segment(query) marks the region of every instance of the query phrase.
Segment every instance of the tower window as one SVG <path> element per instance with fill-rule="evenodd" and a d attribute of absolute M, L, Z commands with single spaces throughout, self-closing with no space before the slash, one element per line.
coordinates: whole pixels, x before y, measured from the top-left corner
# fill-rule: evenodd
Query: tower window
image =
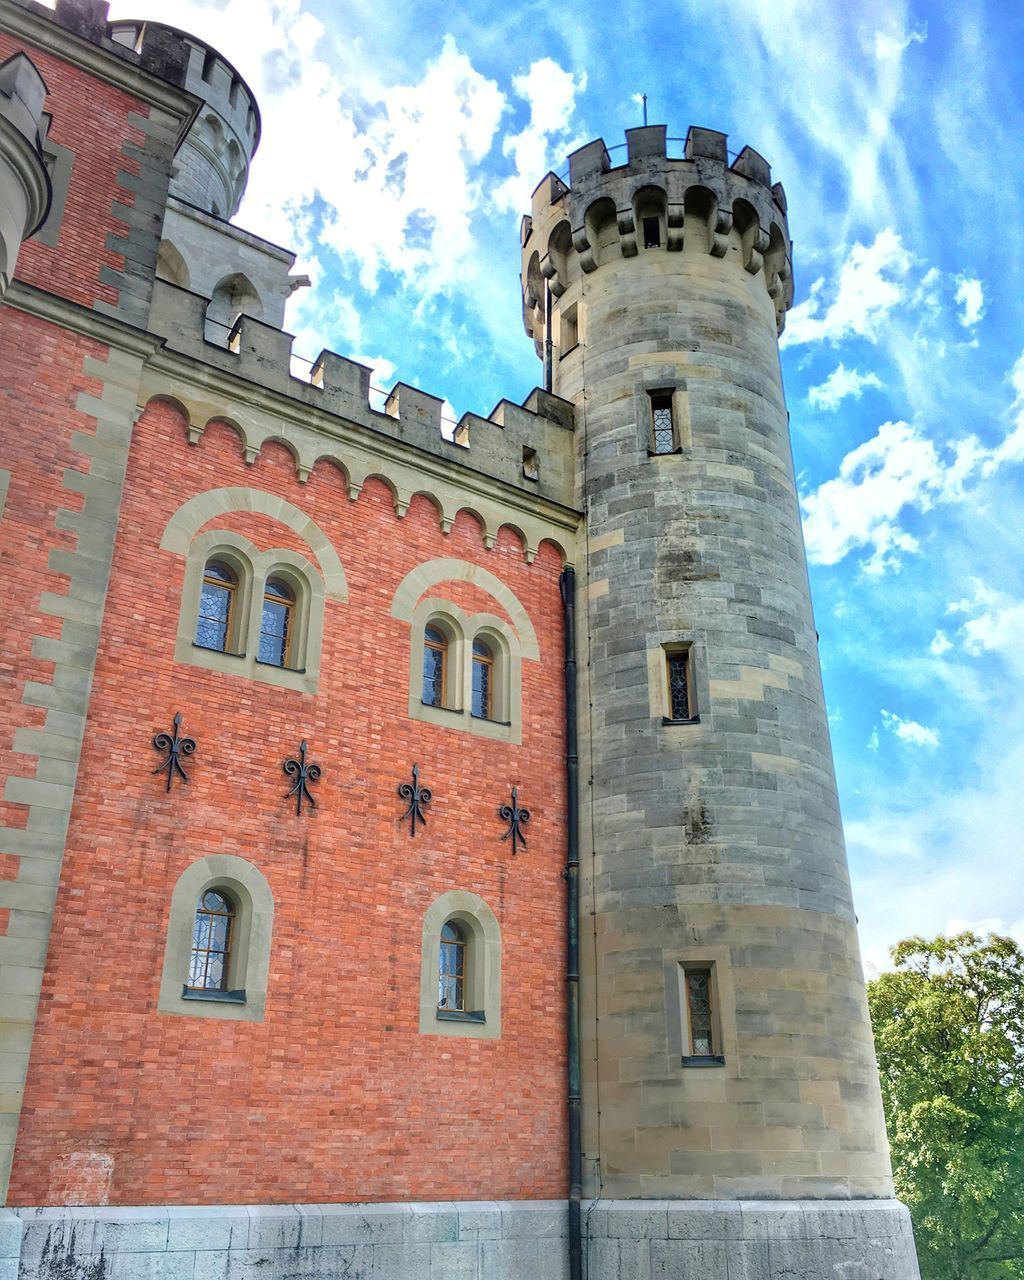
<path fill-rule="evenodd" d="M 190 990 L 222 991 L 227 989 L 229 960 L 235 911 L 230 899 L 224 893 L 212 888 L 202 894 L 195 915 L 188 985 Z"/>
<path fill-rule="evenodd" d="M 445 693 L 447 672 L 448 640 L 440 628 L 429 626 L 425 628 L 424 638 L 422 702 L 429 706 L 441 707 L 445 705 Z"/>
<path fill-rule="evenodd" d="M 645 216 L 642 220 L 644 249 L 657 248 L 661 247 L 660 220 L 659 216 Z"/>
<path fill-rule="evenodd" d="M 466 954 L 466 937 L 460 926 L 451 920 L 442 927 L 439 956 L 438 989 L 438 1009 L 450 1012 L 465 1012 Z"/>
<path fill-rule="evenodd" d="M 677 444 L 673 408 L 673 396 L 671 391 L 659 391 L 649 393 L 651 413 L 652 453 L 657 455 L 673 453 L 677 449 Z"/>
<path fill-rule="evenodd" d="M 472 715 L 478 718 L 492 719 L 494 658 L 491 648 L 482 640 L 475 640 L 472 647 Z"/>
<path fill-rule="evenodd" d="M 295 600 L 294 594 L 290 587 L 279 579 L 268 579 L 265 589 L 260 632 L 258 659 L 261 663 L 282 667 L 288 666 Z"/>
<path fill-rule="evenodd" d="M 205 565 L 195 637 L 195 643 L 202 648 L 223 652 L 228 650 L 234 616 L 238 584 L 237 576 L 227 565 L 219 561 L 212 560 Z"/>
<path fill-rule="evenodd" d="M 693 690 L 691 650 L 687 648 L 666 652 L 666 670 L 668 701 L 668 714 L 666 719 L 670 721 L 691 721 L 696 719 L 696 706 Z"/>
<path fill-rule="evenodd" d="M 716 1056 L 718 1052 L 714 1025 L 715 1015 L 713 1003 L 712 972 L 710 968 L 687 968 L 683 972 L 685 990 L 687 1025 L 687 1055 L 694 1058 L 707 1058 Z"/>
<path fill-rule="evenodd" d="M 560 354 L 565 355 L 578 345 L 579 338 L 578 327 L 578 310 L 576 304 L 561 310 L 560 319 L 559 344 Z"/>

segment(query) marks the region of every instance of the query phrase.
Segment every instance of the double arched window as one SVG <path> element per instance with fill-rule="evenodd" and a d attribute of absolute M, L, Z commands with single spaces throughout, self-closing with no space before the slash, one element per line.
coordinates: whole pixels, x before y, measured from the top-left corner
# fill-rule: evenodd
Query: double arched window
<path fill-rule="evenodd" d="M 508 723 L 507 663 L 505 649 L 496 637 L 478 633 L 468 645 L 456 617 L 434 616 L 424 625 L 422 645 L 422 688 L 421 701 L 423 706 L 462 712 L 468 702 L 470 714 L 474 719 Z M 465 670 L 468 649 L 469 669 Z"/>
<path fill-rule="evenodd" d="M 305 577 L 290 567 L 285 571 L 273 570 L 264 581 L 261 596 L 257 596 L 258 616 L 248 602 L 253 598 L 254 574 L 249 565 L 238 556 L 212 555 L 204 565 L 193 643 L 200 649 L 245 658 L 248 639 L 257 629 L 254 658 L 257 664 L 302 672 L 305 644 L 305 616 L 308 612 L 309 583 Z"/>

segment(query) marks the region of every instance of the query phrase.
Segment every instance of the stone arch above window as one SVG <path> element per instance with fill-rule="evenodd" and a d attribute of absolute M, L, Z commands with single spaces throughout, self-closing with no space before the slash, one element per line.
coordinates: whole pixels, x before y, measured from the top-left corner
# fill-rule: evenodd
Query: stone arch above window
<path fill-rule="evenodd" d="M 421 595 L 443 581 L 463 581 L 471 583 L 492 596 L 509 616 L 518 636 L 523 659 L 539 660 L 539 648 L 535 630 L 527 612 L 511 589 L 491 572 L 474 563 L 453 558 L 440 558 L 425 562 L 409 572 L 398 587 L 393 598 L 391 612 L 394 617 L 410 621 Z"/>
<path fill-rule="evenodd" d="M 326 590 L 317 566 L 305 557 L 288 549 L 273 547 L 261 552 L 251 541 L 229 530 L 213 529 L 195 537 L 188 548 L 175 646 L 175 660 L 226 674 L 237 675 L 301 692 L 316 693 L 319 684 Z M 201 616 L 209 565 L 222 564 L 236 574 L 232 617 L 226 630 L 224 647 L 211 644 Z M 267 586 L 276 582 L 285 587 L 291 597 L 282 662 L 269 655 L 262 639 L 267 608 Z"/>
<path fill-rule="evenodd" d="M 200 529 L 216 517 L 237 511 L 265 515 L 283 524 L 305 541 L 317 562 L 323 578 L 327 599 L 344 602 L 348 599 L 347 582 L 340 559 L 327 535 L 305 512 L 286 500 L 260 489 L 238 486 L 231 486 L 206 491 L 186 501 L 172 516 L 165 529 L 160 543 L 161 549 L 185 555 Z"/>
<path fill-rule="evenodd" d="M 501 937 L 497 918 L 484 899 L 468 891 L 452 890 L 443 894 L 429 906 L 424 916 L 422 936 L 419 1028 L 421 1033 L 492 1039 L 501 1037 Z M 439 1003 L 442 974 L 442 932 L 448 923 L 454 925 L 462 943 L 462 1009 L 441 1008 Z"/>
<path fill-rule="evenodd" d="M 255 865 L 237 856 L 220 854 L 203 857 L 185 869 L 172 891 L 168 920 L 158 1008 L 161 1013 L 235 1020 L 262 1021 L 265 1013 L 274 909 L 273 896 L 266 878 Z M 223 976 L 218 985 L 197 986 L 192 984 L 196 919 L 205 895 L 212 890 L 222 896 L 232 909 L 231 934 Z"/>

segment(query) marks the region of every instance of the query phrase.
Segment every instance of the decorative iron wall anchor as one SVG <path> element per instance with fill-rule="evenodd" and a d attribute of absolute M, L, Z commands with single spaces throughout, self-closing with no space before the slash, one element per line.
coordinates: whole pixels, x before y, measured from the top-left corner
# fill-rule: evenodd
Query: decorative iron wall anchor
<path fill-rule="evenodd" d="M 319 781 L 322 774 L 322 767 L 315 763 L 307 763 L 308 742 L 303 739 L 300 745 L 299 758 L 289 758 L 284 761 L 283 768 L 286 774 L 296 780 L 285 798 L 296 797 L 296 814 L 301 816 L 304 797 L 312 807 L 316 808 L 316 801 L 309 789 L 308 783 Z"/>
<path fill-rule="evenodd" d="M 410 836 L 415 837 L 417 820 L 425 826 L 426 818 L 424 807 L 430 803 L 432 798 L 432 793 L 429 788 L 420 786 L 418 766 L 414 764 L 412 768 L 412 783 L 403 783 L 398 786 L 397 790 L 400 797 L 409 802 L 406 810 L 399 820 L 401 822 L 408 818 L 411 822 Z"/>
<path fill-rule="evenodd" d="M 514 786 L 511 789 L 512 801 L 511 805 L 505 804 L 499 808 L 499 816 L 510 825 L 500 840 L 505 841 L 511 836 L 513 855 L 517 854 L 520 844 L 525 850 L 527 843 L 523 828 L 530 819 L 530 811 L 518 804 L 518 788 Z"/>
<path fill-rule="evenodd" d="M 170 792 L 175 774 L 186 784 L 190 781 L 182 765 L 182 758 L 194 754 L 197 748 L 197 743 L 192 737 L 181 737 L 179 732 L 182 719 L 181 712 L 176 712 L 173 719 L 173 734 L 159 733 L 152 738 L 152 745 L 157 751 L 167 751 L 167 757 L 151 772 L 155 774 L 167 772 L 166 792 Z"/>

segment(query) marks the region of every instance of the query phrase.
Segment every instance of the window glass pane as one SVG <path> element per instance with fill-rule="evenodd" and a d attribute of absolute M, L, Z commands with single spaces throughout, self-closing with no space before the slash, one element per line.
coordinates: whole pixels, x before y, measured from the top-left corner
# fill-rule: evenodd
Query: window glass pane
<path fill-rule="evenodd" d="M 653 428 L 653 452 L 657 454 L 674 452 L 675 442 L 671 395 L 651 395 L 651 405 Z"/>
<path fill-rule="evenodd" d="M 232 588 L 204 581 L 202 589 L 197 622 L 196 643 L 208 648 L 224 651 L 227 645 L 227 640 L 231 605 L 233 594 Z"/>
<path fill-rule="evenodd" d="M 691 1043 L 690 1052 L 697 1056 L 711 1056 L 714 1052 L 713 1046 L 710 977 L 710 970 L 688 970 L 686 974 L 687 994 Z"/>
<path fill-rule="evenodd" d="M 689 656 L 687 651 L 668 655 L 668 666 L 670 709 L 670 719 L 683 720 L 692 718 L 689 684 Z"/>
<path fill-rule="evenodd" d="M 491 713 L 491 662 L 474 657 L 472 667 L 472 714 L 479 718 L 489 718 Z"/>
<path fill-rule="evenodd" d="M 434 628 L 427 628 L 426 635 L 427 642 L 424 647 L 423 668 L 423 682 L 422 701 L 428 705 L 437 706 L 444 706 L 444 679 L 445 651 L 444 638 Z M 440 636 L 440 647 L 435 647 L 437 642 L 431 640 L 432 636 Z"/>
<path fill-rule="evenodd" d="M 274 596 L 289 602 L 294 601 L 294 595 L 290 587 L 281 580 L 268 580 L 266 587 L 265 594 L 269 596 Z"/>
<path fill-rule="evenodd" d="M 288 632 L 290 623 L 291 606 L 271 599 L 264 599 L 258 657 L 260 661 L 284 667 L 286 661 Z"/>
<path fill-rule="evenodd" d="M 225 896 L 215 891 L 207 891 L 201 898 L 196 914 L 193 931 L 193 944 L 190 959 L 188 985 L 196 989 L 223 990 L 227 985 L 227 966 L 234 915 L 233 908 Z"/>
<path fill-rule="evenodd" d="M 204 577 L 215 579 L 222 582 L 234 585 L 238 581 L 233 571 L 225 565 L 215 561 L 211 561 L 205 566 Z"/>

